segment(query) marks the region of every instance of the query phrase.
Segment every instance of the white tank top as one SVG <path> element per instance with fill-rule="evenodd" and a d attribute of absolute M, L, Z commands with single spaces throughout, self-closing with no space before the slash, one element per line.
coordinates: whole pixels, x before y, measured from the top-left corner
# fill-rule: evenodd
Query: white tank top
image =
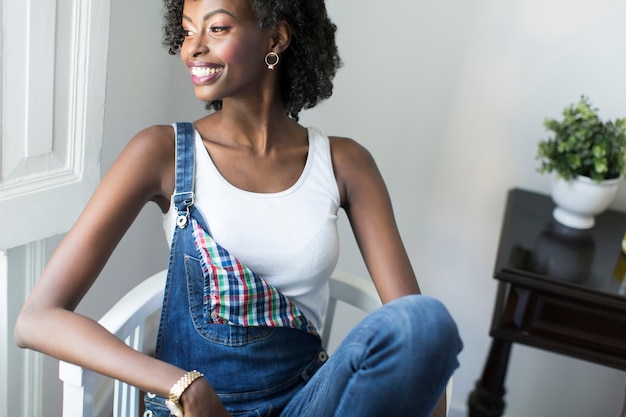
<path fill-rule="evenodd" d="M 329 139 L 315 128 L 308 128 L 309 149 L 304 169 L 300 177 L 294 185 L 283 191 L 275 193 L 256 193 L 242 190 L 229 183 L 216 168 L 197 131 L 195 135 L 196 160 L 195 205 L 203 215 L 214 239 L 243 264 L 259 275 L 291 300 L 320 332 L 328 304 L 328 279 L 336 266 L 339 252 L 339 242 L 336 222 L 341 200 L 332 165 Z M 176 222 L 176 210 L 171 207 L 164 217 L 164 228 L 170 244 Z"/>

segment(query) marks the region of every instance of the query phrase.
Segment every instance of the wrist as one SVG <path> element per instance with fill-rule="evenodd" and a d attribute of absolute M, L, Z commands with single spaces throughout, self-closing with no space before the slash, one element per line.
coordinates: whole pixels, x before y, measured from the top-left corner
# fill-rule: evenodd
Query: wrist
<path fill-rule="evenodd" d="M 182 395 L 192 383 L 198 379 L 203 377 L 203 374 L 195 370 L 188 372 L 182 377 L 171 387 L 168 398 L 165 403 L 172 414 L 177 417 L 184 417 L 184 410 L 181 403 L 181 397 Z"/>

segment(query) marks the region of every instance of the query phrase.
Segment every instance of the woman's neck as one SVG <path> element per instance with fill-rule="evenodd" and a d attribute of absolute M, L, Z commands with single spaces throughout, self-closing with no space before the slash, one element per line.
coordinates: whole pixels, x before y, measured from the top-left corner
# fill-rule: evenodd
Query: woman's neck
<path fill-rule="evenodd" d="M 217 138 L 221 141 L 228 141 L 231 145 L 249 147 L 259 154 L 268 153 L 276 147 L 281 147 L 298 142 L 302 136 L 304 128 L 295 121 L 287 116 L 283 106 L 278 104 L 264 106 L 259 104 L 258 100 L 249 104 L 226 99 L 223 103 L 222 109 L 200 120 L 196 124 L 198 129 L 206 130 L 207 135 Z"/>
<path fill-rule="evenodd" d="M 245 147 L 260 155 L 269 152 L 276 147 L 282 148 L 286 145 L 293 144 L 294 139 L 301 144 L 301 140 L 295 139 L 303 136 L 304 129 L 296 122 L 287 115 L 278 84 L 277 74 L 273 71 L 266 71 L 257 82 L 247 86 L 243 86 L 222 99 L 222 109 L 205 118 L 208 122 L 204 133 L 227 146 Z"/>

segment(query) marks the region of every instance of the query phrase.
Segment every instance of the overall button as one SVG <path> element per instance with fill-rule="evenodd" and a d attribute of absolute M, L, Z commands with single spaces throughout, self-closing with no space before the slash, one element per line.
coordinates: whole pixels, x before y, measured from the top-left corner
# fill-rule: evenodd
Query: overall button
<path fill-rule="evenodd" d="M 328 359 L 328 354 L 324 351 L 323 350 L 319 352 L 318 357 L 318 362 L 323 363 L 327 361 Z"/>

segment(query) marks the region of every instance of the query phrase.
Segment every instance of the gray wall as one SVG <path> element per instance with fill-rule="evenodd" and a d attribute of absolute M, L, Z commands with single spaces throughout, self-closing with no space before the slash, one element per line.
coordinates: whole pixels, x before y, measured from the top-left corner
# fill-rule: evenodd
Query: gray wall
<path fill-rule="evenodd" d="M 327 0 L 329 12 L 339 26 L 338 41 L 345 65 L 337 76 L 334 98 L 301 116 L 303 124 L 316 125 L 329 134 L 351 136 L 365 145 L 374 155 L 387 182 L 407 249 L 424 292 L 443 299 L 457 320 L 466 345 L 455 380 L 452 409 L 462 416 L 467 396 L 481 372 L 489 342 L 488 331 L 496 286 L 491 276 L 507 189 L 517 186 L 548 193 L 548 178 L 536 173 L 535 144 L 545 136 L 542 124 L 544 116 L 558 117 L 563 107 L 587 93 L 605 118 L 626 117 L 626 55 L 624 50 L 626 2 L 610 0 L 514 0 L 505 2 L 492 0 L 419 2 L 361 0 L 357 2 Z M 113 1 L 113 9 L 103 165 L 106 169 L 134 133 L 151 124 L 193 119 L 202 113 L 178 59 L 169 57 L 160 46 L 160 6 L 150 0 Z M 617 416 L 621 408 L 626 380 L 624 372 L 515 345 L 509 369 L 507 416 Z M 165 248 L 157 206 L 149 206 L 129 233 L 80 309 L 97 317 L 119 296 L 142 278 L 165 266 Z M 343 243 L 340 268 L 362 274 L 365 270 L 344 217 L 340 220 Z M 622 185 L 613 206 L 626 211 L 626 187 Z M 56 389 L 50 385 L 50 397 L 57 398 Z"/>
<path fill-rule="evenodd" d="M 489 343 L 488 332 L 496 287 L 492 274 L 507 189 L 517 186 L 548 193 L 548 178 L 537 173 L 535 155 L 537 142 L 546 136 L 542 123 L 545 116 L 558 117 L 564 106 L 587 94 L 605 118 L 626 117 L 626 58 L 624 43 L 626 36 L 626 2 L 617 1 L 560 0 L 466 1 L 456 0 L 411 2 L 398 0 L 347 2 L 343 0 L 328 0 L 328 7 L 339 28 L 339 44 L 346 65 L 338 75 L 333 99 L 306 115 L 302 122 L 319 125 L 329 133 L 354 137 L 371 150 L 389 186 L 400 228 L 423 291 L 444 300 L 457 320 L 466 345 L 455 378 L 452 408 L 465 407 L 467 396 L 481 372 Z M 619 416 L 626 386 L 626 374 L 608 368 L 515 345 L 507 378 L 509 416 Z M 340 267 L 354 271 L 363 271 L 355 246 L 346 237 Z M 626 211 L 626 187 L 622 185 L 613 206 Z"/>

